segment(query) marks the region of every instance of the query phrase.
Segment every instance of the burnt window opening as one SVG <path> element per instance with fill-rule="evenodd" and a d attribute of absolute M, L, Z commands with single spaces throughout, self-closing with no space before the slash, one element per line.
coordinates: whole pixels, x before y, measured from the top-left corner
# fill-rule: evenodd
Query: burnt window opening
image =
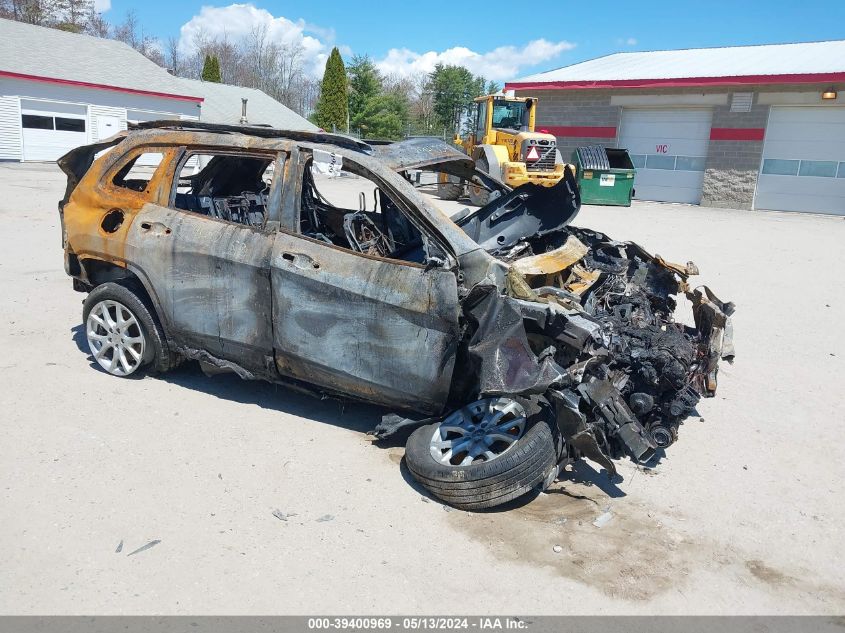
<path fill-rule="evenodd" d="M 125 164 L 115 175 L 112 181 L 114 185 L 124 188 L 139 192 L 144 192 L 147 190 L 149 183 L 158 167 L 164 158 L 164 154 L 160 152 L 144 152 L 134 157 Z"/>
<path fill-rule="evenodd" d="M 309 159 L 304 172 L 301 202 L 299 229 L 301 234 L 354 252 L 414 263 L 426 263 L 429 245 L 421 232 L 406 216 L 394 201 L 361 167 L 354 165 L 354 173 L 345 162 L 337 174 L 327 175 L 315 167 L 313 159 Z"/>
<path fill-rule="evenodd" d="M 277 169 L 274 156 L 258 156 L 223 154 L 193 154 L 184 164 L 178 176 L 174 201 L 175 208 L 227 221 L 254 227 L 264 227 L 267 220 L 270 188 Z"/>

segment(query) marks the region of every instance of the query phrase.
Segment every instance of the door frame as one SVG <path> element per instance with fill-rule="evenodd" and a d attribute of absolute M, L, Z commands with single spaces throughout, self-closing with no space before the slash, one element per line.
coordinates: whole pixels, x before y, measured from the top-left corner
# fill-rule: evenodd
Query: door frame
<path fill-rule="evenodd" d="M 159 176 L 160 185 L 132 220 L 127 247 L 143 251 L 141 230 L 152 225 L 152 233 L 158 232 L 157 240 L 179 239 L 180 217 L 194 230 L 199 228 L 205 238 L 239 235 L 238 246 L 233 252 L 227 250 L 231 240 L 207 240 L 208 251 L 200 251 L 197 262 L 201 274 L 203 265 L 224 271 L 219 275 L 209 274 L 208 297 L 218 296 L 225 302 L 234 298 L 247 307 L 246 318 L 235 319 L 225 328 L 221 328 L 219 309 L 215 312 L 212 304 L 193 306 L 193 316 L 208 326 L 204 330 L 211 331 L 217 322 L 217 344 L 209 344 L 210 336 L 199 329 L 193 331 L 176 325 L 171 312 L 173 301 L 162 295 L 176 290 L 168 276 L 167 260 L 180 254 L 178 249 L 160 248 L 160 257 L 142 267 L 137 256 L 130 257 L 132 270 L 143 280 L 168 336 L 190 356 L 234 371 L 245 378 L 260 377 L 271 380 L 279 378 L 274 366 L 272 307 L 270 264 L 278 222 L 269 218 L 278 216 L 284 180 L 284 167 L 288 160 L 286 150 L 265 150 L 241 149 L 228 146 L 179 146 Z M 268 200 L 268 218 L 262 228 L 237 223 L 174 207 L 179 174 L 186 163 L 196 154 L 251 156 L 271 159 L 277 163 Z M 123 158 L 109 170 L 111 177 L 127 163 Z M 130 158 L 150 148 L 139 147 L 124 156 Z M 197 278 L 194 270 L 183 282 L 189 284 Z M 157 287 L 163 278 L 169 285 L 164 288 Z M 225 314 L 230 316 L 238 310 L 224 310 Z M 153 270 L 159 264 L 164 268 L 157 272 Z M 232 337 L 222 336 L 223 330 Z"/>
<path fill-rule="evenodd" d="M 369 255 L 300 234 L 302 184 L 306 169 L 312 159 L 310 148 L 294 148 L 287 167 L 282 220 L 273 249 L 271 268 L 272 279 L 274 348 L 277 369 L 282 376 L 314 383 L 324 390 L 401 409 L 415 409 L 438 414 L 447 403 L 460 338 L 457 258 L 452 247 L 413 212 L 413 204 L 372 169 L 344 153 L 342 158 L 366 172 L 368 179 L 390 197 L 402 213 L 426 239 L 434 243 L 447 258 L 446 266 L 429 269 L 421 263 Z M 420 353 L 413 355 L 419 379 L 430 381 L 424 396 L 418 388 L 402 392 L 407 383 L 401 371 L 413 364 L 403 356 L 389 369 L 382 374 L 366 365 L 372 354 L 365 357 L 358 376 L 352 366 L 338 367 L 330 352 L 331 344 L 326 345 L 325 362 L 319 362 L 321 355 L 295 356 L 297 342 L 306 339 L 323 340 L 307 330 L 312 324 L 307 314 L 286 311 L 285 295 L 280 295 L 286 278 L 292 279 L 293 294 L 289 303 L 304 302 L 304 311 L 318 312 L 316 297 L 323 295 L 323 287 L 345 289 L 347 294 L 361 297 L 360 304 L 348 304 L 343 312 L 339 307 L 329 319 L 341 346 L 348 339 L 366 345 L 368 340 L 390 343 L 407 330 L 409 342 L 422 332 L 427 333 L 415 350 L 431 358 L 432 364 L 424 367 L 419 363 Z M 426 286 L 429 294 L 423 302 L 419 293 L 400 306 L 390 303 L 379 291 L 391 276 L 390 271 L 412 282 L 415 276 L 431 275 L 433 280 L 425 284 L 417 280 L 418 286 Z M 379 271 L 356 289 L 355 282 L 334 284 L 329 276 L 341 277 L 339 269 L 330 270 L 338 258 L 351 264 L 342 274 L 359 265 L 363 271 Z M 368 328 L 373 329 L 387 328 L 390 335 L 384 336 L 376 332 L 351 333 L 357 327 Z M 289 341 L 289 348 L 280 348 L 280 341 Z M 441 277 L 446 285 L 436 283 L 433 277 Z M 286 330 L 295 332 L 296 336 L 283 336 Z M 397 283 L 393 288 L 401 293 L 403 286 Z M 398 381 L 390 381 L 388 374 L 398 376 Z M 281 318 L 292 319 L 287 328 Z M 324 252 L 328 265 L 320 263 Z M 343 355 L 343 348 L 335 351 L 337 356 Z M 354 320 L 343 323 L 345 315 Z M 327 301 L 339 301 L 330 295 Z M 349 336 L 343 337 L 344 327 Z"/>
<path fill-rule="evenodd" d="M 415 213 L 413 203 L 375 171 L 357 161 L 346 152 L 334 150 L 344 161 L 353 163 L 371 175 L 370 180 L 391 197 L 392 201 L 401 207 L 400 211 L 421 233 L 427 239 L 434 242 L 446 257 L 443 268 L 457 272 L 459 265 L 459 259 L 452 245 L 441 235 L 437 229 Z M 280 228 L 296 235 L 301 235 L 299 231 L 301 218 L 302 188 L 305 170 L 312 158 L 311 148 L 302 148 L 294 147 L 290 153 L 288 166 L 285 170 L 285 179 L 289 184 L 283 194 Z M 404 262 L 410 264 L 414 262 Z"/>

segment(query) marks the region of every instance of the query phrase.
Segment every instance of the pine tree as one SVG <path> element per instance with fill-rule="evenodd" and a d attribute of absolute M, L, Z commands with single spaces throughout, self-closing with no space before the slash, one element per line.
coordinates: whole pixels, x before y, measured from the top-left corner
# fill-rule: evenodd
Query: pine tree
<path fill-rule="evenodd" d="M 434 105 L 434 112 L 440 124 L 445 128 L 459 132 L 473 103 L 473 99 L 484 94 L 485 88 L 494 87 L 488 85 L 483 77 L 475 77 L 466 67 L 446 65 L 438 63 L 429 75 L 427 88 L 432 94 Z"/>
<path fill-rule="evenodd" d="M 222 81 L 221 77 L 219 61 L 216 55 L 212 55 L 206 54 L 201 76 L 203 81 L 219 83 Z"/>
<path fill-rule="evenodd" d="M 367 56 L 359 56 L 355 55 L 347 68 L 347 72 L 349 92 L 349 112 L 350 124 L 353 129 L 359 128 L 362 123 L 358 120 L 366 108 L 368 101 L 384 92 L 382 77 L 371 59 Z"/>
<path fill-rule="evenodd" d="M 348 85 L 345 67 L 337 47 L 335 47 L 328 58 L 321 86 L 321 93 L 316 107 L 315 120 L 317 125 L 327 131 L 347 131 L 348 119 Z"/>

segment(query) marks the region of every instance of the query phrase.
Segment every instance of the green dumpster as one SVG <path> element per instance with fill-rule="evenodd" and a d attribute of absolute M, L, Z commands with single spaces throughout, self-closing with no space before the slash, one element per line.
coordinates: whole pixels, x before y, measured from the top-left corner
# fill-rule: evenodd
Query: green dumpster
<path fill-rule="evenodd" d="M 633 193 L 635 169 L 626 149 L 605 148 L 601 146 L 589 146 L 576 148 L 572 158 L 576 168 L 576 176 L 580 191 L 582 202 L 586 204 L 630 206 Z"/>

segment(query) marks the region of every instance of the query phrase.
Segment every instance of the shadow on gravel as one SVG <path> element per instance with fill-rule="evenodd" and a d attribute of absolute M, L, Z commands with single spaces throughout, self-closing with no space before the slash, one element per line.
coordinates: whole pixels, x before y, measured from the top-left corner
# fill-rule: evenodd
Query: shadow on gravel
<path fill-rule="evenodd" d="M 593 468 L 591 464 L 582 459 L 577 461 L 572 465 L 571 470 L 563 470 L 557 479 L 562 482 L 569 482 L 589 486 L 594 486 L 600 490 L 609 497 L 614 498 L 625 497 L 626 493 L 616 485 L 624 481 L 624 476 L 617 474 L 612 480 L 604 469 L 598 471 Z M 572 496 L 567 490 L 559 488 L 547 490 L 548 494 L 560 494 Z"/>
<path fill-rule="evenodd" d="M 333 425 L 362 433 L 368 432 L 377 425 L 386 411 L 376 406 L 332 399 L 320 399 L 284 386 L 259 380 L 253 381 L 244 380 L 233 374 L 208 376 L 203 373 L 196 362 L 186 362 L 170 372 L 153 376 L 141 374 L 130 376 L 129 379 L 146 379 L 158 380 L 234 402 L 258 406 L 262 408 L 309 419 L 320 423 Z M 91 368 L 107 374 L 91 356 L 83 324 L 71 328 L 72 339 L 82 353 L 88 357 Z M 397 443 L 377 442 L 377 446 L 384 448 L 401 445 Z"/>
<path fill-rule="evenodd" d="M 309 419 L 320 423 L 333 425 L 362 433 L 366 433 L 378 424 L 384 411 L 376 406 L 336 400 L 329 398 L 321 399 L 295 390 L 286 386 L 259 380 L 253 381 L 244 380 L 233 374 L 206 376 L 195 362 L 189 362 L 172 371 L 161 375 L 156 378 L 189 389 L 211 395 L 229 401 L 258 406 L 262 408 Z"/>

